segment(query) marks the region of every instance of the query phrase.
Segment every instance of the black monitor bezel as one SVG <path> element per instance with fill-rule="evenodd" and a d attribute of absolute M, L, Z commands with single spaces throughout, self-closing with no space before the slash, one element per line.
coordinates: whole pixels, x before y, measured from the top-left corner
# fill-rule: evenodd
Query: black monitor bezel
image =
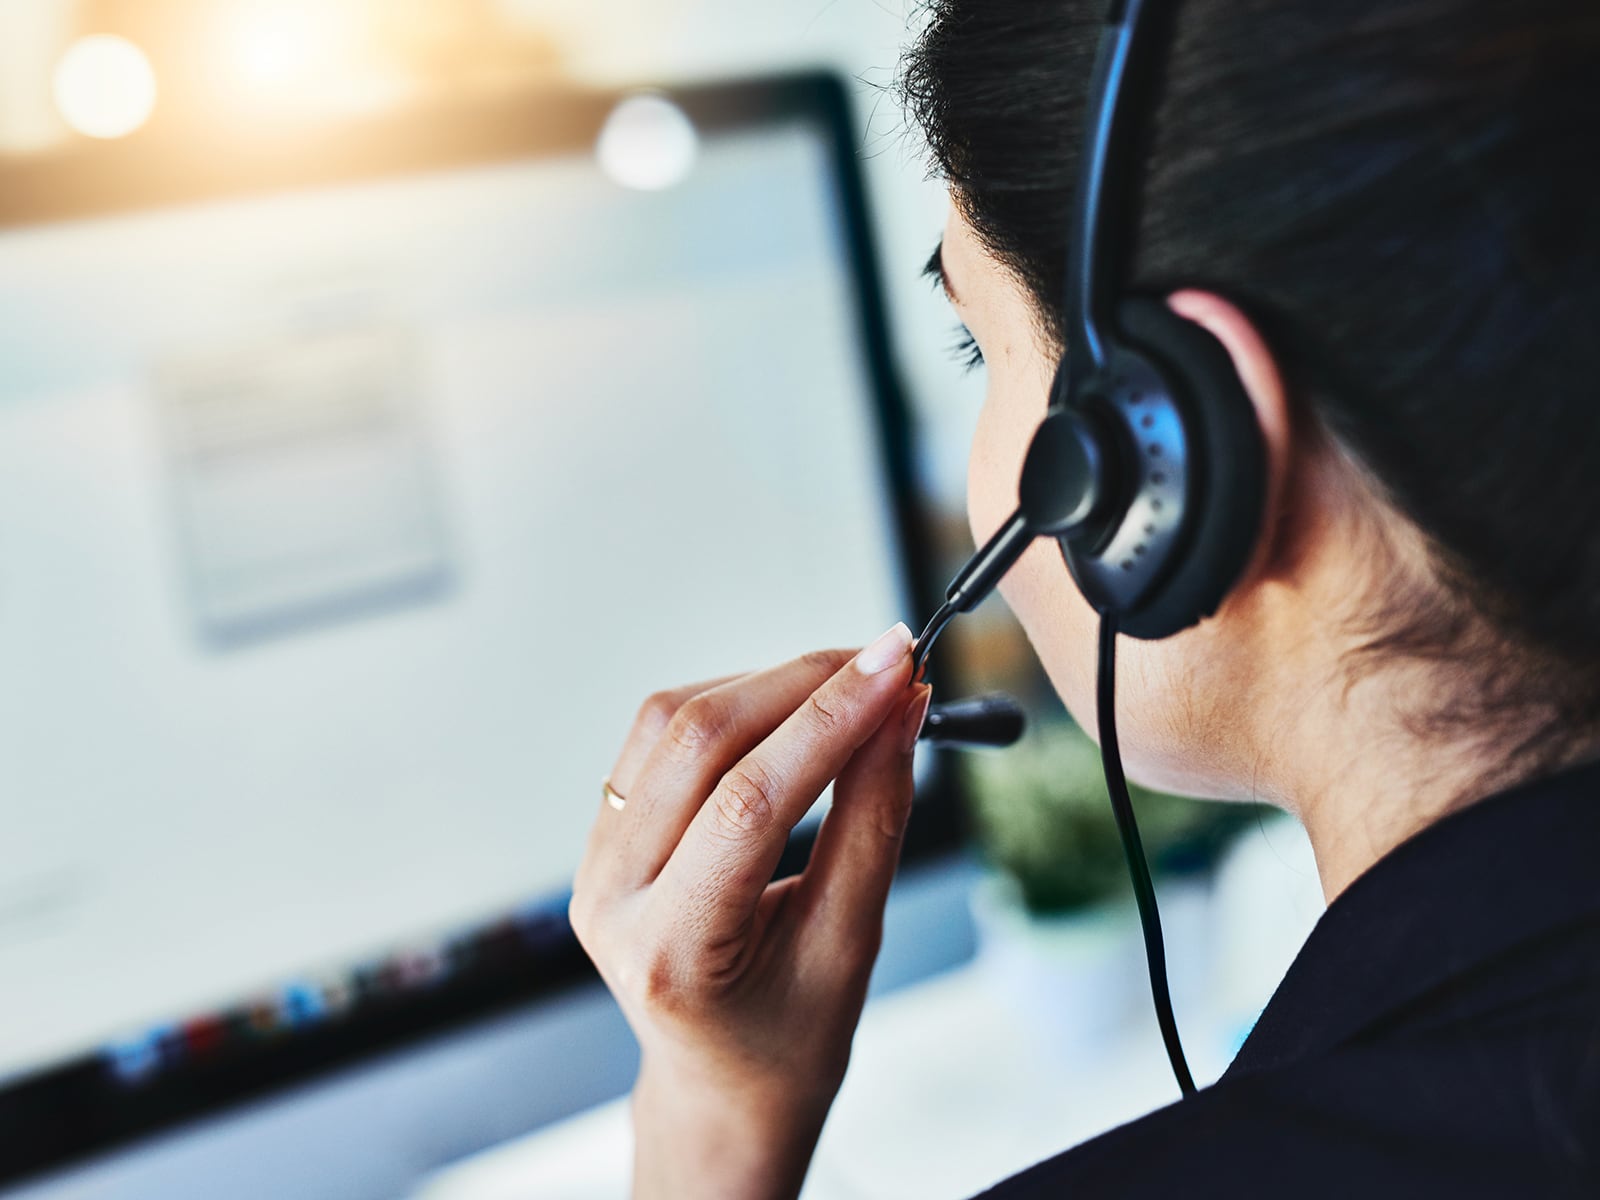
<path fill-rule="evenodd" d="M 40 159 L 0 162 L 0 230 L 264 193 L 585 151 L 624 91 L 556 85 L 494 100 L 433 105 L 401 114 L 297 130 L 293 136 L 232 141 L 197 128 L 159 130 Z M 592 968 L 563 921 L 556 919 L 533 970 L 460 976 L 344 1022 L 299 1031 L 243 1057 L 195 1063 L 135 1091 L 114 1083 L 101 1056 L 85 1057 L 0 1086 L 0 1186 L 70 1165 L 283 1089 L 294 1087 L 523 1006 L 537 1003 L 594 980 Z M 941 601 L 929 520 L 915 486 L 912 418 L 894 362 L 877 249 L 856 146 L 856 126 L 847 85 L 827 71 L 662 89 L 703 129 L 719 131 L 798 119 L 814 123 L 826 137 L 855 286 L 855 317 L 875 398 L 884 469 L 890 485 L 916 629 Z M 950 851 L 963 842 L 965 830 L 959 775 L 941 755 L 920 793 L 903 855 L 908 862 Z M 797 835 L 779 871 L 788 874 L 804 864 L 812 837 Z"/>

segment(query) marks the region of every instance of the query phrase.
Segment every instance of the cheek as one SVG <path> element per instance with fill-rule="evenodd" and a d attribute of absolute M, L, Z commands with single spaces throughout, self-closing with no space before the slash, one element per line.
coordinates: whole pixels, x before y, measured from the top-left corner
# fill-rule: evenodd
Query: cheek
<path fill-rule="evenodd" d="M 1055 690 L 1080 724 L 1093 720 L 1093 672 L 1097 630 L 1095 613 L 1079 593 L 1053 539 L 1040 539 L 1001 583 L 1000 592 L 1024 630 Z M 1026 451 L 1045 409 L 1046 381 L 1031 377 L 1013 382 L 993 376 L 974 436 L 968 474 L 968 516 L 976 545 L 985 543 L 1016 508 L 1018 480 Z"/>
<path fill-rule="evenodd" d="M 1093 733 L 1099 617 L 1078 590 L 1053 539 L 1039 539 L 1002 582 L 1000 592 L 1026 634 L 1052 686 L 1076 721 Z M 1196 638 L 1192 633 L 1158 645 L 1122 639 L 1119 648 L 1119 726 L 1129 774 L 1144 784 L 1207 795 L 1209 781 L 1196 776 L 1194 745 L 1181 726 L 1194 705 L 1174 705 L 1174 697 L 1190 694 L 1183 669 Z M 1011 387 L 1003 376 L 992 379 L 974 434 L 968 472 L 968 515 L 975 543 L 982 545 L 1015 509 L 1021 463 L 1044 409 L 1044 386 L 1035 380 L 1017 380 Z"/>
<path fill-rule="evenodd" d="M 1158 644 L 1120 637 L 1117 658 L 1117 721 L 1125 767 L 1130 778 L 1148 787 L 1199 797 L 1221 795 L 1210 747 L 1224 743 L 1207 733 L 1215 688 L 1200 686 L 1193 660 L 1205 654 L 1193 632 Z M 1095 737 L 1099 617 L 1077 589 L 1054 539 L 1040 539 L 1026 554 L 1001 587 L 1007 603 L 1021 624 L 1055 692 L 1079 726 Z"/>
<path fill-rule="evenodd" d="M 1093 730 L 1098 618 L 1073 582 L 1055 539 L 1041 538 L 1028 551 L 1001 586 L 1005 599 L 1027 636 L 1051 684 L 1075 720 L 1085 729 Z"/>
<path fill-rule="evenodd" d="M 976 426 L 968 466 L 968 517 L 975 544 L 983 545 L 1016 508 L 1017 486 L 1025 453 L 1044 410 L 1039 393 L 998 372 L 993 371 Z"/>
<path fill-rule="evenodd" d="M 1011 432 L 1000 418 L 991 385 L 976 426 L 969 456 L 967 479 L 967 514 L 975 546 L 984 544 L 1010 513 L 1015 502 L 1018 475 L 1014 463 Z"/>

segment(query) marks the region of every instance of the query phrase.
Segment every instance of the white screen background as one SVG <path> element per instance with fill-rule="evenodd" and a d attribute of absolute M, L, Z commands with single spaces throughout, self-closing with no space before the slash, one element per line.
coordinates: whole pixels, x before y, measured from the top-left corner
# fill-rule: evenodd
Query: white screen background
<path fill-rule="evenodd" d="M 598 787 L 644 694 L 661 687 L 763 665 L 818 646 L 858 644 L 907 614 L 824 142 L 800 124 L 707 140 L 690 181 L 664 194 L 625 192 L 583 159 L 514 164 L 0 234 L 0 1074 L 25 1071 L 160 1020 L 230 1004 L 283 981 L 470 924 L 566 885 L 598 802 Z M 277 409 L 340 341 L 358 343 L 357 387 L 335 373 L 328 393 L 352 406 L 339 420 Z M 182 414 L 220 394 L 224 453 L 194 457 Z M 228 380 L 288 378 L 242 407 Z M 231 591 L 207 594 L 202 575 L 226 567 Z"/>

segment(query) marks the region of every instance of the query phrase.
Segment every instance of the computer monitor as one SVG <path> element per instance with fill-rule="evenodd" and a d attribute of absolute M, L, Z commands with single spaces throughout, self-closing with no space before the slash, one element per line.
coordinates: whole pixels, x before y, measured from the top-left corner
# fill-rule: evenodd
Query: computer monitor
<path fill-rule="evenodd" d="M 908 419 L 893 376 L 843 88 L 825 76 L 633 96 L 572 91 L 327 127 L 295 138 L 200 145 L 158 136 L 0 168 L 0 1121 L 0 1182 L 34 1172 L 564 987 L 588 969 L 565 923 L 566 889 L 599 802 L 599 785 L 642 698 L 652 690 L 862 640 L 931 608 L 911 486 Z M 925 778 L 910 854 L 947 843 L 954 829 L 951 781 Z"/>

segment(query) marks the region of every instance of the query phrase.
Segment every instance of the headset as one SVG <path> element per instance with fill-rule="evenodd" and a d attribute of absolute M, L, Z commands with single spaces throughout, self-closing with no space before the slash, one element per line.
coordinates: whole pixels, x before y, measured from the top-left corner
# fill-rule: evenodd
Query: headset
<path fill-rule="evenodd" d="M 1172 312 L 1161 296 L 1125 294 L 1124 281 L 1132 254 L 1144 141 L 1138 110 L 1154 111 L 1159 45 L 1174 6 L 1166 0 L 1110 0 L 1097 51 L 1070 229 L 1064 312 L 1065 352 L 1054 378 L 1047 412 L 1023 460 L 1017 510 L 959 572 L 916 645 L 918 676 L 935 641 L 954 616 L 977 607 L 1038 537 L 1056 537 L 1073 579 L 1100 618 L 1097 720 L 1107 785 L 1133 882 L 1144 937 L 1154 1005 L 1168 1056 L 1183 1095 L 1195 1091 L 1172 1014 L 1159 914 L 1121 764 L 1115 728 L 1115 649 L 1118 632 L 1143 640 L 1168 638 L 1212 615 L 1241 575 L 1258 540 L 1264 508 L 1265 448 L 1254 410 L 1226 350 L 1209 332 Z"/>

